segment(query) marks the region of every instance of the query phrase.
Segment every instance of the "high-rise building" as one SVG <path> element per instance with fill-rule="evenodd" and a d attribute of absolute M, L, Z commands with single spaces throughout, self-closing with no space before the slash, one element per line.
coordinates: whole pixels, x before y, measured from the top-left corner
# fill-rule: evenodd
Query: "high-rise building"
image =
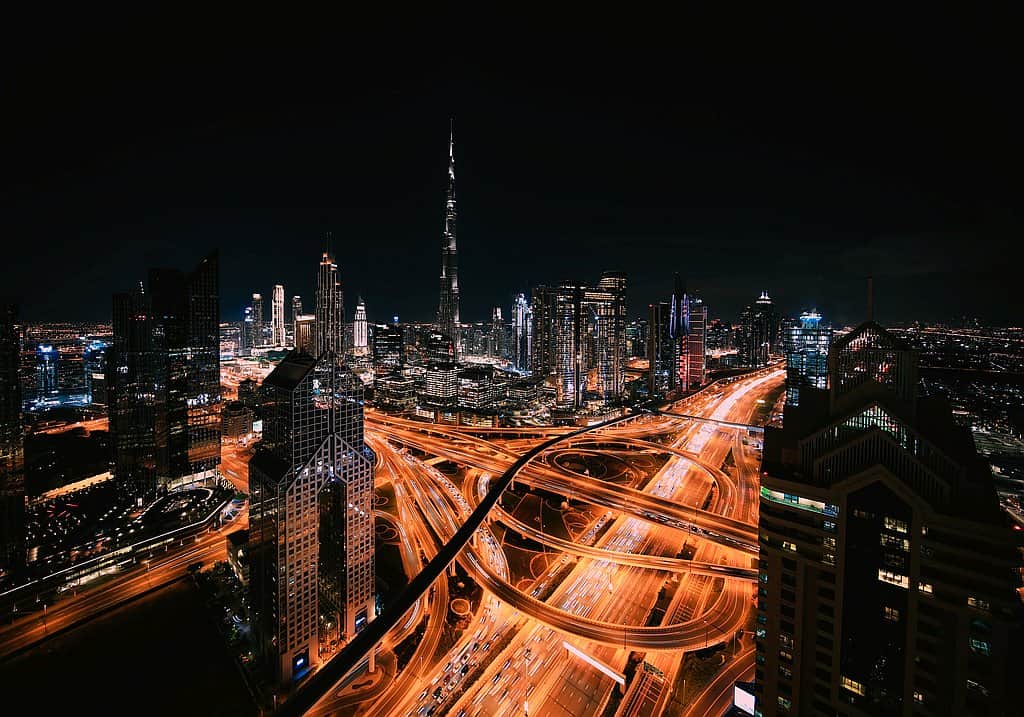
<path fill-rule="evenodd" d="M 375 324 L 373 334 L 373 359 L 375 371 L 384 373 L 395 370 L 400 370 L 404 362 L 404 343 L 402 331 L 396 324 Z"/>
<path fill-rule="evenodd" d="M 279 682 L 287 684 L 297 680 L 321 662 L 320 647 L 336 640 L 346 642 L 366 626 L 375 614 L 373 503 L 373 477 L 375 457 L 363 439 L 363 395 L 361 382 L 339 364 L 332 351 L 321 352 L 319 359 L 294 349 L 263 382 L 263 437 L 249 465 L 250 509 L 250 602 L 257 645 Z"/>
<path fill-rule="evenodd" d="M 42 402 L 52 399 L 56 399 L 58 395 L 58 379 L 57 374 L 60 357 L 59 352 L 52 344 L 39 344 L 36 349 L 36 400 Z"/>
<path fill-rule="evenodd" d="M 648 351 L 648 331 L 649 323 L 647 319 L 639 318 L 628 323 L 626 330 L 627 356 L 637 358 L 646 358 Z"/>
<path fill-rule="evenodd" d="M 816 311 L 802 313 L 798 320 L 788 324 L 785 330 L 784 345 L 786 360 L 786 404 L 795 405 L 799 403 L 800 388 L 808 386 L 824 390 L 827 386 L 828 370 L 827 361 L 832 335 L 831 325 L 822 322 L 822 316 Z"/>
<path fill-rule="evenodd" d="M 500 307 L 494 307 L 492 311 L 492 317 L 488 340 L 488 355 L 492 357 L 501 358 L 505 358 L 507 342 L 505 322 L 504 324 Z"/>
<path fill-rule="evenodd" d="M 648 393 L 651 398 L 665 398 L 678 389 L 679 372 L 678 368 L 677 343 L 670 331 L 672 315 L 671 306 L 669 302 L 657 302 L 649 306 L 648 333 Z"/>
<path fill-rule="evenodd" d="M 291 319 L 293 326 L 293 332 L 294 330 L 294 325 L 297 320 L 303 313 L 303 308 L 301 296 L 296 295 L 291 298 Z"/>
<path fill-rule="evenodd" d="M 1019 656 L 1024 620 L 1018 595 L 1020 557 L 1007 518 L 1000 510 L 989 466 L 976 453 L 970 433 L 954 422 L 947 402 L 917 395 L 917 353 L 879 325 L 869 320 L 833 343 L 828 356 L 828 390 L 802 384 L 798 403 L 785 405 L 782 428 L 765 428 L 759 519 L 759 571 L 756 626 L 756 674 L 762 715 L 1001 715 L 1018 713 Z"/>
<path fill-rule="evenodd" d="M 368 329 L 365 303 L 361 297 L 359 297 L 356 308 L 353 325 L 353 346 L 355 354 L 359 356 L 365 356 L 368 352 Z"/>
<path fill-rule="evenodd" d="M 315 351 L 317 356 L 329 350 L 338 356 L 344 356 L 344 301 L 339 269 L 329 251 L 324 251 L 318 271 L 316 298 Z"/>
<path fill-rule="evenodd" d="M 688 389 L 694 389 L 700 387 L 706 380 L 707 307 L 700 298 L 693 296 L 688 296 L 688 306 L 689 328 L 685 338 L 684 362 L 681 367 L 681 384 Z"/>
<path fill-rule="evenodd" d="M 532 371 L 531 363 L 533 334 L 533 314 L 532 309 L 524 294 L 520 293 L 516 298 L 512 308 L 513 323 L 512 328 L 512 347 L 511 356 L 514 368 L 523 373 Z"/>
<path fill-rule="evenodd" d="M 105 406 L 108 401 L 106 363 L 108 344 L 101 341 L 91 341 L 86 349 L 84 362 L 87 391 L 90 403 L 99 406 Z"/>
<path fill-rule="evenodd" d="M 203 259 L 191 273 L 168 269 L 150 269 L 148 290 L 141 285 L 129 293 L 113 295 L 113 342 L 109 351 L 110 377 L 110 427 L 115 449 L 115 476 L 124 488 L 142 499 L 152 498 L 158 491 L 184 483 L 215 477 L 220 455 L 220 382 L 218 260 L 216 252 Z"/>
<path fill-rule="evenodd" d="M 768 364 L 769 356 L 777 350 L 778 323 L 772 301 L 767 292 L 763 291 L 755 303 L 746 307 L 741 314 L 737 346 L 742 364 L 749 367 L 760 367 Z"/>
<path fill-rule="evenodd" d="M 311 354 L 315 352 L 315 326 L 316 320 L 314 315 L 299 315 L 295 323 L 295 333 L 294 340 L 295 348 Z"/>
<path fill-rule="evenodd" d="M 21 362 L 22 327 L 17 323 L 16 307 L 4 304 L 0 308 L 0 585 L 6 583 L 8 578 L 23 567 L 25 558 L 25 502 L 24 437 L 19 370 Z"/>
<path fill-rule="evenodd" d="M 264 336 L 265 323 L 264 322 L 263 299 L 261 293 L 253 293 L 252 298 L 253 330 L 254 342 L 251 347 L 260 347 L 264 346 L 266 342 Z"/>
<path fill-rule="evenodd" d="M 437 317 L 437 328 L 439 332 L 451 338 L 458 353 L 460 314 L 457 269 L 456 212 L 453 127 L 449 144 L 448 184 L 441 247 L 440 293 Z"/>
<path fill-rule="evenodd" d="M 428 362 L 424 375 L 423 403 L 433 406 L 455 408 L 458 396 L 458 368 L 455 358 L 455 347 L 451 338 L 439 332 L 430 332 L 427 344 Z"/>
<path fill-rule="evenodd" d="M 271 333 L 273 346 L 280 347 L 285 345 L 285 308 L 284 287 L 278 284 L 273 287 L 272 300 Z"/>
<path fill-rule="evenodd" d="M 258 339 L 259 335 L 257 330 L 253 308 L 252 306 L 248 306 L 244 309 L 241 331 L 241 355 L 245 356 L 251 354 L 251 350 L 258 345 Z"/>
<path fill-rule="evenodd" d="M 563 410 L 576 410 L 584 406 L 588 393 L 607 405 L 621 399 L 624 388 L 626 354 L 625 275 L 617 272 L 605 272 L 596 288 L 568 281 L 557 287 L 535 287 L 533 294 L 534 328 L 533 363 L 535 372 L 541 375 L 553 374 L 556 388 L 556 405 Z"/>

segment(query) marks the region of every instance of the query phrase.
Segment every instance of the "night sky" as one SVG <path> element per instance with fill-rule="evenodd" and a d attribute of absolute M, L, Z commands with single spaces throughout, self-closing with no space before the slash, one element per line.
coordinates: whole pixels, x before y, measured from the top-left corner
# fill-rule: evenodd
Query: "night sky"
<path fill-rule="evenodd" d="M 815 28 L 717 25 L 717 34 L 683 22 L 661 37 L 601 31 L 494 39 L 487 34 L 382 32 L 253 32 L 196 22 L 172 33 L 157 22 L 138 32 L 74 27 L 26 31 L 9 51 L 2 80 L 3 167 L 0 194 L 4 292 L 14 295 L 28 321 L 110 319 L 110 293 L 127 289 L 153 265 L 188 267 L 213 248 L 221 252 L 222 318 L 236 319 L 254 290 L 268 298 L 275 282 L 313 307 L 313 285 L 325 231 L 333 231 L 350 317 L 357 293 L 366 299 L 370 320 L 431 320 L 436 310 L 449 117 L 455 116 L 459 262 L 463 320 L 482 320 L 532 286 L 571 278 L 595 282 L 603 269 L 628 272 L 630 317 L 670 293 L 675 270 L 709 303 L 711 315 L 732 319 L 765 288 L 787 314 L 816 306 L 838 325 L 864 318 L 864 276 L 876 276 L 876 316 L 886 322 L 965 317 L 1021 325 L 1020 273 L 1022 133 L 1018 44 L 1004 19 L 978 16 L 938 24 L 867 17 L 822 19 Z"/>

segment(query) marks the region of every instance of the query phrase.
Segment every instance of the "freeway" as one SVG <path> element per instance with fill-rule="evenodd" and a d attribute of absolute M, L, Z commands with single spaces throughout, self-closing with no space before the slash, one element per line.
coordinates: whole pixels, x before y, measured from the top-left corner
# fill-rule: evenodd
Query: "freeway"
<path fill-rule="evenodd" d="M 452 538 L 410 583 L 407 587 L 392 599 L 377 618 L 355 637 L 333 658 L 308 678 L 303 685 L 277 712 L 281 715 L 302 715 L 339 682 L 375 647 L 441 574 L 473 537 L 504 490 L 526 464 L 543 451 L 568 437 L 578 435 L 630 419 L 631 415 L 625 415 L 548 440 L 521 456 L 496 482 L 492 490 L 477 507 Z"/>

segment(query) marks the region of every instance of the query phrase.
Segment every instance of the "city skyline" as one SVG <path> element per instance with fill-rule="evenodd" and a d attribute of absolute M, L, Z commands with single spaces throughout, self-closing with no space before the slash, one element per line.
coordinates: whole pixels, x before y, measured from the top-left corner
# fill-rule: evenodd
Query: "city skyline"
<path fill-rule="evenodd" d="M 816 28 L 776 30 L 749 12 L 731 13 L 721 39 L 701 22 L 648 23 L 645 32 L 541 29 L 505 49 L 491 27 L 390 30 L 382 41 L 352 22 L 319 43 L 317 22 L 292 37 L 220 30 L 206 20 L 168 43 L 153 34 L 44 25 L 44 41 L 27 22 L 18 34 L 0 125 L 9 141 L 0 186 L 5 267 L 0 309 L 0 676 L 27 692 L 36 711 L 327 717 L 789 717 L 793 715 L 1022 715 L 1013 684 L 1024 663 L 1024 299 L 1018 291 L 1023 112 L 1012 106 L 1014 25 L 959 12 L 946 32 L 933 14 L 903 19 L 854 8 Z"/>

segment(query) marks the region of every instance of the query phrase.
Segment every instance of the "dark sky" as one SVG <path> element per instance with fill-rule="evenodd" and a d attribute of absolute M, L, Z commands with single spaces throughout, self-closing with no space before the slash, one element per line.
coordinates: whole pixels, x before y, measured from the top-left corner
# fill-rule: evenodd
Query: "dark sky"
<path fill-rule="evenodd" d="M 482 319 L 530 286 L 570 278 L 596 281 L 602 269 L 628 272 L 630 315 L 668 294 L 676 270 L 707 300 L 712 316 L 732 317 L 766 288 L 786 313 L 816 306 L 838 325 L 864 317 L 864 276 L 875 275 L 877 316 L 887 322 L 967 316 L 1020 325 L 1021 158 L 1020 63 L 1008 20 L 966 15 L 946 22 L 855 16 L 819 19 L 813 28 L 759 22 L 667 25 L 658 33 L 599 30 L 533 35 L 531 23 L 498 38 L 499 21 L 472 33 L 350 28 L 249 29 L 190 21 L 178 26 L 148 21 L 131 33 L 112 26 L 29 27 L 15 36 L 2 76 L 0 220 L 4 283 L 29 320 L 108 319 L 111 292 L 126 289 L 152 265 L 189 266 L 215 247 L 221 252 L 222 317 L 235 318 L 251 294 L 280 282 L 309 307 L 324 232 L 334 232 L 350 316 L 358 293 L 366 299 L 371 320 L 428 320 L 435 314 L 449 115 L 455 115 L 462 319 Z"/>

